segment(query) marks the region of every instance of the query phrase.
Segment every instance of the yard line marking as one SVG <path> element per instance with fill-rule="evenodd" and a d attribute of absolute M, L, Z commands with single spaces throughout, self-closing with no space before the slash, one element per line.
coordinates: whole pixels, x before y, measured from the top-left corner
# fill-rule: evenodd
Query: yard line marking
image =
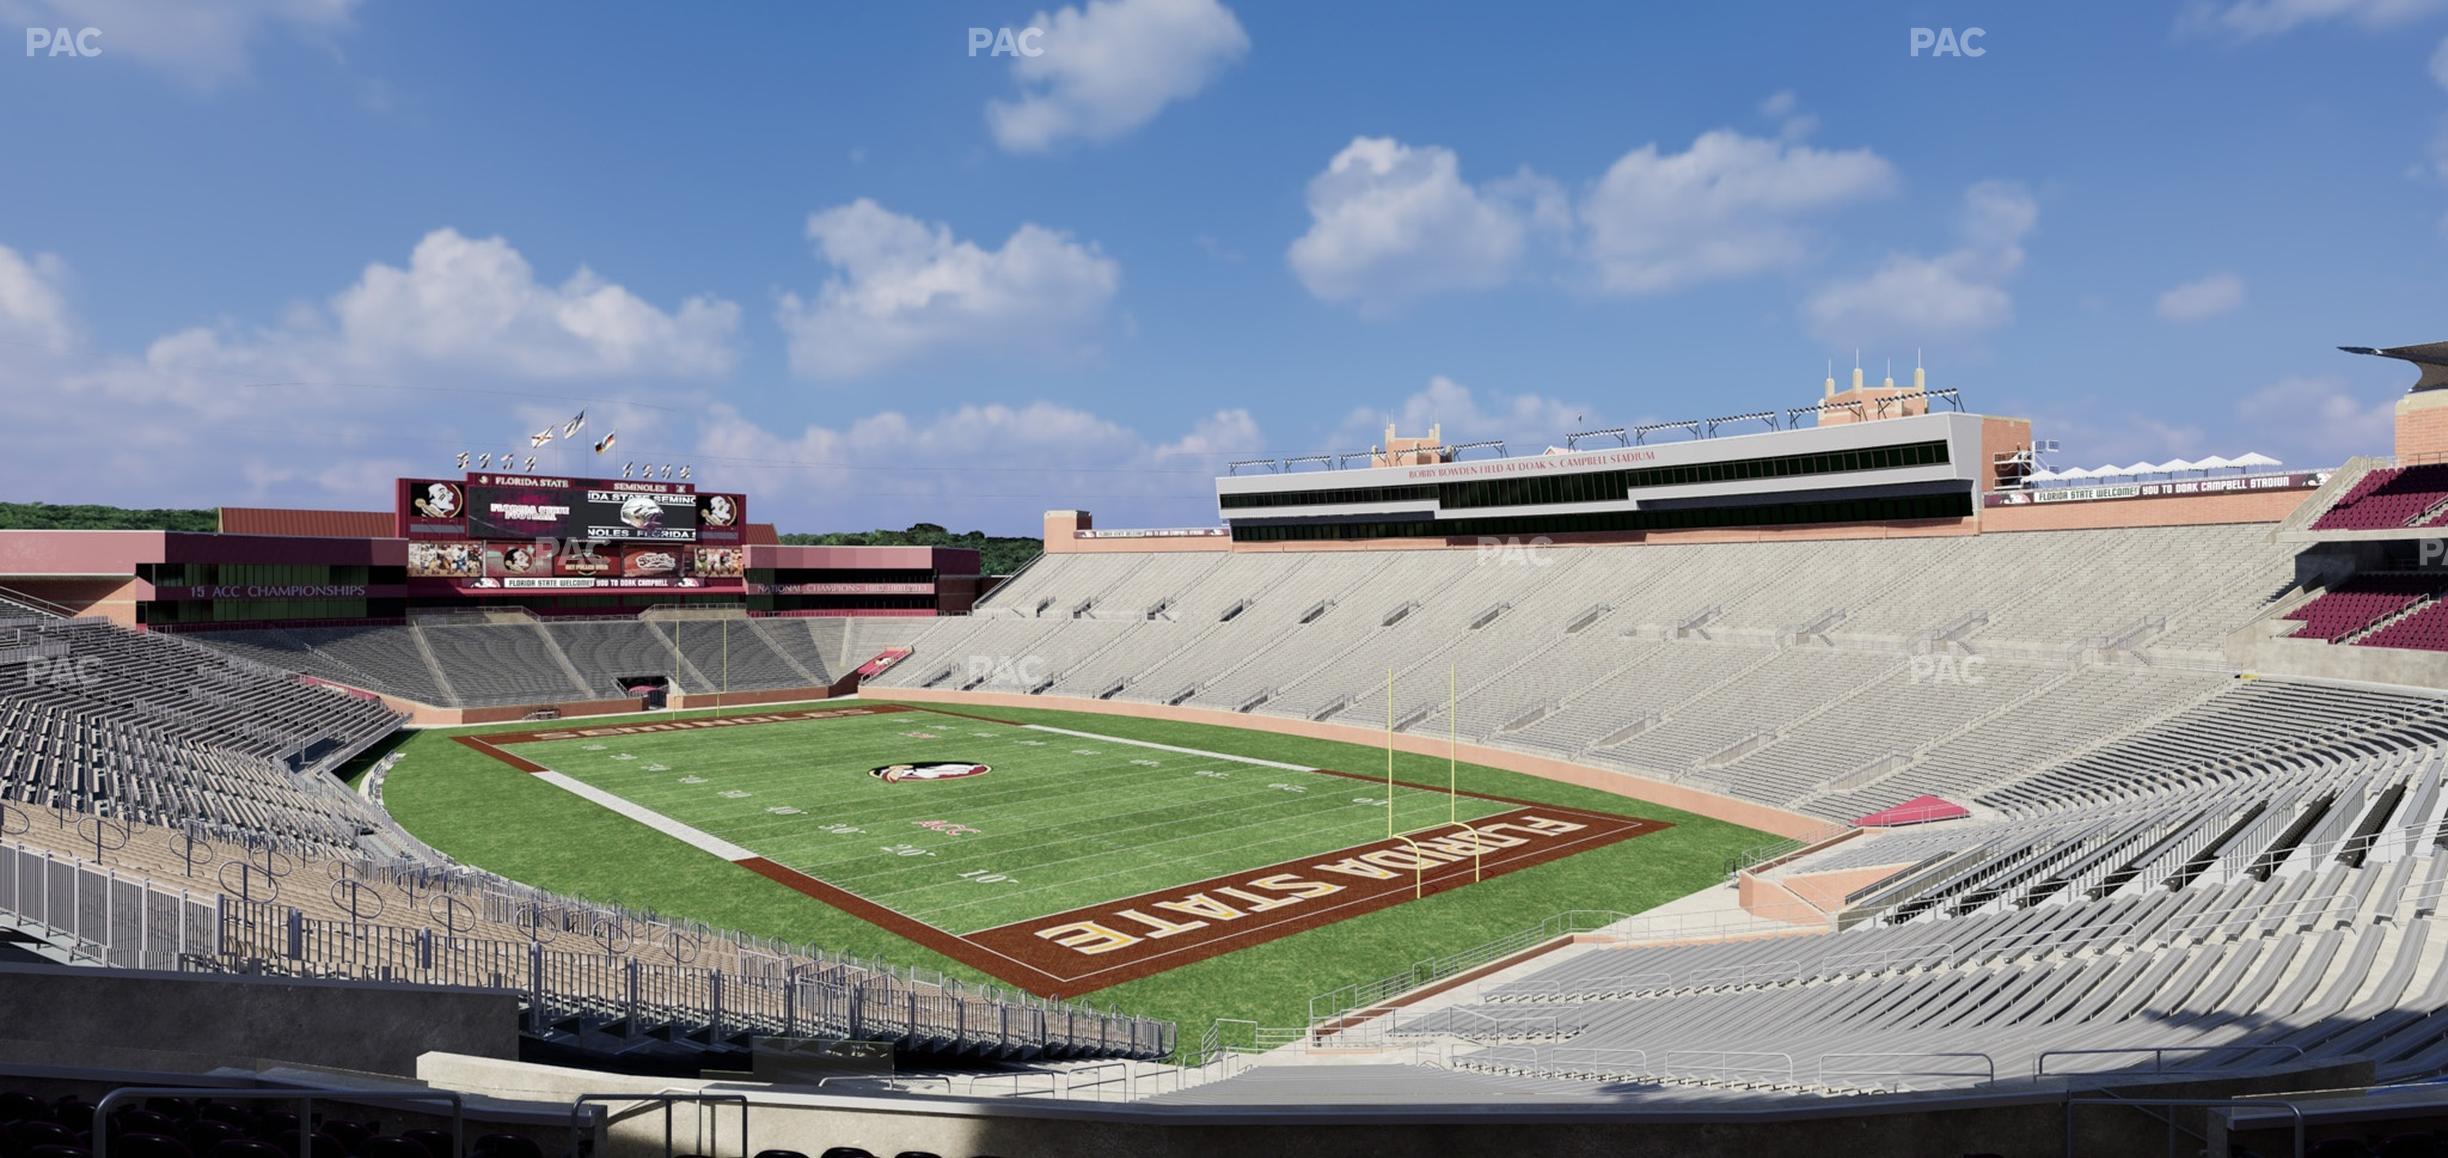
<path fill-rule="evenodd" d="M 734 863 L 758 858 L 759 854 L 612 793 L 592 786 L 559 772 L 545 769 L 530 775 L 643 825 Z"/>
<path fill-rule="evenodd" d="M 1305 772 L 1318 771 L 1312 766 L 1279 762 L 1148 741 L 1124 738 L 1039 724 L 1019 725 L 1031 730 L 1165 751 L 1244 764 L 1263 766 L 1292 771 Z"/>

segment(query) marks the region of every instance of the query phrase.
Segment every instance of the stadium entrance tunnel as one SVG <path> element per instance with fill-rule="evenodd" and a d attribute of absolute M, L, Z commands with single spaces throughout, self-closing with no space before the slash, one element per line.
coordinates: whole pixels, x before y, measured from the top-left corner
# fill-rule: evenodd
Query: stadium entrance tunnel
<path fill-rule="evenodd" d="M 641 709 L 651 711 L 664 709 L 668 704 L 673 685 L 667 675 L 644 676 L 624 677 L 620 682 L 620 690 L 625 697 L 636 699 Z"/>

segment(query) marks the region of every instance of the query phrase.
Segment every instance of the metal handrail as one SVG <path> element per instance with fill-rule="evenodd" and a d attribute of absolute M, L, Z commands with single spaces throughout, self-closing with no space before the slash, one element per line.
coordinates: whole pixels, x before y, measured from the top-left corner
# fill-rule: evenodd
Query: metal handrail
<path fill-rule="evenodd" d="M 2034 1058 L 2034 1078 L 2047 1077 L 2047 1060 L 2054 1057 L 2095 1056 L 2132 1056 L 2146 1053 L 2152 1055 L 2152 1073 L 2166 1073 L 2166 1055 L 2170 1053 L 2236 1053 L 2249 1054 L 2270 1051 L 2288 1051 L 2296 1060 L 2305 1057 L 2305 1051 L 2302 1047 L 2277 1043 L 2259 1044 L 2245 1044 L 2180 1046 L 2143 1046 L 2045 1050 Z"/>
<path fill-rule="evenodd" d="M 663 1112 L 665 1158 L 675 1155 L 673 1109 L 678 1102 L 717 1104 L 737 1103 L 740 1111 L 740 1141 L 742 1158 L 747 1157 L 749 1101 L 745 1095 L 664 1090 L 648 1094 L 622 1093 L 584 1093 L 572 1100 L 570 1115 L 571 1158 L 580 1158 L 577 1140 L 584 1109 L 588 1104 L 619 1102 L 659 1103 Z M 699 1142 L 720 1141 L 718 1124 L 711 1140 L 704 1136 L 702 1130 L 705 1119 L 701 1119 Z M 605 1121 L 606 1129 L 614 1122 L 628 1115 L 608 1115 Z"/>
<path fill-rule="evenodd" d="M 463 1095 L 455 1091 L 423 1089 L 362 1089 L 334 1088 L 286 1089 L 245 1089 L 163 1086 L 159 1087 L 124 1087 L 107 1092 L 93 1107 L 90 1137 L 93 1158 L 107 1158 L 110 1148 L 109 1114 L 113 1107 L 140 1097 L 208 1098 L 216 1100 L 272 1100 L 300 1102 L 299 1127 L 299 1154 L 313 1153 L 313 1102 L 318 1099 L 360 1103 L 394 1101 L 441 1102 L 450 1105 L 454 1154 L 465 1154 L 465 1112 Z"/>

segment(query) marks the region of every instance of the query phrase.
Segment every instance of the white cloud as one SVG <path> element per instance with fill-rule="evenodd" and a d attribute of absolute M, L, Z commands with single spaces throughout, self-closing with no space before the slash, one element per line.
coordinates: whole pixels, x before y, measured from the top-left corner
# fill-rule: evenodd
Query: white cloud
<path fill-rule="evenodd" d="M 2273 453 L 2293 466 L 2305 468 L 2337 465 L 2352 455 L 2389 454 L 2394 438 L 2394 398 L 2364 404 L 2340 380 L 2299 376 L 2283 378 L 2237 401 L 2234 412 L 2254 438 L 2268 438 L 2271 444 L 2219 452 L 2233 455 L 2247 449 Z"/>
<path fill-rule="evenodd" d="M 1355 137 L 1308 185 L 1307 201 L 1313 224 L 1289 248 L 1288 259 L 1296 275 L 1315 297 L 1381 309 L 1422 294 L 1499 285 L 1513 275 L 1534 216 L 1562 213 L 1560 192 L 1525 173 L 1504 190 L 1475 188 L 1461 178 L 1458 159 L 1451 150 L 1436 146 L 1409 146 L 1389 138 Z"/>
<path fill-rule="evenodd" d="M 731 342 L 740 315 L 736 304 L 703 296 L 686 299 L 676 311 L 665 312 L 582 266 L 558 287 L 538 283 L 528 262 L 502 238 L 470 239 L 447 227 L 430 233 L 416 245 L 406 270 L 376 262 L 332 304 L 350 358 L 375 364 L 410 362 L 490 368 L 529 378 L 654 374 L 705 376 L 726 373 L 734 361 Z"/>
<path fill-rule="evenodd" d="M 714 406 L 702 426 L 695 453 L 734 483 L 774 500 L 753 513 L 761 522 L 780 516 L 786 525 L 835 527 L 896 526 L 923 520 L 957 529 L 1034 530 L 1042 510 L 1085 505 L 1113 526 L 1212 525 L 1215 520 L 1212 480 L 1226 460 L 1260 454 L 1264 443 L 1255 420 L 1244 410 L 1222 410 L 1206 416 L 1178 437 L 1162 441 L 1085 410 L 1041 400 L 1023 405 L 971 404 L 916 418 L 899 410 L 877 413 L 837 427 L 810 425 L 794 435 L 768 431 L 727 405 Z M 982 445 L 996 448 L 990 457 L 976 453 Z"/>
<path fill-rule="evenodd" d="M 26 350 L 49 356 L 65 355 L 76 342 L 77 330 L 59 285 L 67 274 L 65 263 L 54 255 L 38 254 L 28 258 L 12 248 L 0 244 L 0 345 L 16 348 L 12 356 L 23 357 Z"/>
<path fill-rule="evenodd" d="M 806 234 L 834 272 L 812 301 L 786 293 L 777 308 L 777 320 L 788 336 L 791 366 L 800 375 L 824 379 L 849 378 L 947 348 L 1075 354 L 1089 347 L 1121 282 L 1120 265 L 1094 246 L 1034 224 L 1024 224 L 994 251 L 954 237 L 949 227 L 896 214 L 865 198 L 810 215 Z"/>
<path fill-rule="evenodd" d="M 2305 25 L 2334 22 L 2352 24 L 2371 31 L 2400 26 L 2441 9 L 2444 0 L 2234 0 L 2225 4 L 2204 0 L 2188 7 L 2180 23 L 2185 30 L 2215 32 L 2239 38 L 2254 38 L 2283 34 Z"/>
<path fill-rule="evenodd" d="M 2175 322 L 2190 322 L 2203 320 L 2238 309 L 2245 300 L 2246 288 L 2242 277 L 2230 272 L 2218 272 L 2168 289 L 2158 296 L 2155 308 L 2160 319 Z"/>
<path fill-rule="evenodd" d="M 378 505 L 387 501 L 378 481 L 413 463 L 442 470 L 455 450 L 527 452 L 525 433 L 543 423 L 487 394 L 546 394 L 558 400 L 529 405 L 556 418 L 591 404 L 599 432 L 620 420 L 625 447 L 673 412 L 642 410 L 634 425 L 600 402 L 603 379 L 696 379 L 728 372 L 737 307 L 701 298 L 668 312 L 583 269 L 559 286 L 537 284 L 525 259 L 501 239 L 471 240 L 445 228 L 424 237 L 405 268 L 378 263 L 322 304 L 298 304 L 270 325 L 246 326 L 225 320 L 166 333 L 134 351 L 89 350 L 56 287 L 59 262 L 0 249 L 0 344 L 43 345 L 45 358 L 0 357 L 0 396 L 56 399 L 17 454 L 40 497 L 147 505 L 270 502 Z M 580 447 L 538 452 L 544 469 L 589 469 Z M 589 393 L 504 388 L 538 383 L 586 383 Z"/>
<path fill-rule="evenodd" d="M 1807 137 L 1817 129 L 1819 122 L 1817 116 L 1800 112 L 1799 97 L 1790 90 L 1781 90 L 1760 101 L 1759 111 L 1762 116 L 1778 123 L 1780 137 L 1789 141 L 1798 141 Z"/>
<path fill-rule="evenodd" d="M 1390 410 L 1358 408 L 1349 413 L 1335 435 L 1335 450 L 1381 445 L 1386 422 L 1393 421 L 1402 437 L 1426 436 L 1430 425 L 1441 425 L 1444 439 L 1450 443 L 1499 438 L 1506 440 L 1509 454 L 1532 453 L 1563 441 L 1563 436 L 1577 429 L 1604 425 L 1595 411 L 1583 404 L 1528 393 L 1508 395 L 1491 392 L 1484 401 L 1469 388 L 1443 375 L 1433 377 L 1425 388 L 1405 397 Z"/>
<path fill-rule="evenodd" d="M 2443 39 L 2440 45 L 2436 47 L 2429 61 L 2429 74 L 2435 82 L 2444 88 L 2448 88 L 2448 39 Z"/>
<path fill-rule="evenodd" d="M 1604 289 L 1625 294 L 1659 293 L 1698 283 L 1736 278 L 1798 263 L 1808 254 L 1809 238 L 1799 219 L 1891 193 L 1899 182 L 1890 163 L 1868 149 L 1826 150 L 1719 129 L 1699 136 L 1685 153 L 1666 154 L 1650 143 L 1619 158 L 1581 201 L 1580 216 L 1589 256 Z"/>
<path fill-rule="evenodd" d="M 190 87 L 209 90 L 247 75 L 253 44 L 275 29 L 318 42 L 347 29 L 358 0 L 182 0 L 168 4 L 149 0 L 0 0 L 0 24 L 100 29 L 99 45 L 104 59 L 128 59 L 158 69 Z"/>
<path fill-rule="evenodd" d="M 2037 204 L 2025 190 L 2013 183 L 1990 181 L 1971 187 L 1958 226 L 1959 246 L 1939 255 L 1895 254 L 1864 278 L 1827 284 L 1807 299 L 1803 311 L 1814 335 L 1835 344 L 1878 344 L 1976 336 L 2006 324 L 2013 316 L 2012 298 L 2004 285 L 2024 264 L 2023 238 L 2037 225 Z"/>
<path fill-rule="evenodd" d="M 1022 93 L 1016 100 L 990 100 L 985 113 L 996 142 L 1008 152 L 1039 152 L 1071 139 L 1099 142 L 1120 137 L 1152 121 L 1168 104 L 1193 97 L 1248 51 L 1249 39 L 1232 12 L 1216 0 L 1089 0 L 1084 6 L 1037 13 L 1032 26 L 1043 29 L 1041 55 L 1016 57 L 1012 70 Z"/>

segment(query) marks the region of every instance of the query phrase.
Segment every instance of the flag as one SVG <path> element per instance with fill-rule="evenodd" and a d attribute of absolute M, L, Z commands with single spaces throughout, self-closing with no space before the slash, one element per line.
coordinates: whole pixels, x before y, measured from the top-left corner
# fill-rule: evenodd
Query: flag
<path fill-rule="evenodd" d="M 585 411 L 582 410 L 565 425 L 560 437 L 567 438 L 571 437 L 584 428 L 586 419 Z"/>
<path fill-rule="evenodd" d="M 617 431 L 609 431 L 604 437 L 595 443 L 593 449 L 596 454 L 602 454 L 611 449 L 617 436 Z"/>
<path fill-rule="evenodd" d="M 531 448 L 540 447 L 555 438 L 555 430 L 549 426 L 531 435 Z"/>
<path fill-rule="evenodd" d="M 459 452 L 456 457 L 458 469 L 465 470 L 468 466 L 472 456 L 469 452 Z"/>
<path fill-rule="evenodd" d="M 486 453 L 480 456 L 477 466 L 477 469 L 481 471 L 489 468 L 492 457 L 490 453 Z"/>

